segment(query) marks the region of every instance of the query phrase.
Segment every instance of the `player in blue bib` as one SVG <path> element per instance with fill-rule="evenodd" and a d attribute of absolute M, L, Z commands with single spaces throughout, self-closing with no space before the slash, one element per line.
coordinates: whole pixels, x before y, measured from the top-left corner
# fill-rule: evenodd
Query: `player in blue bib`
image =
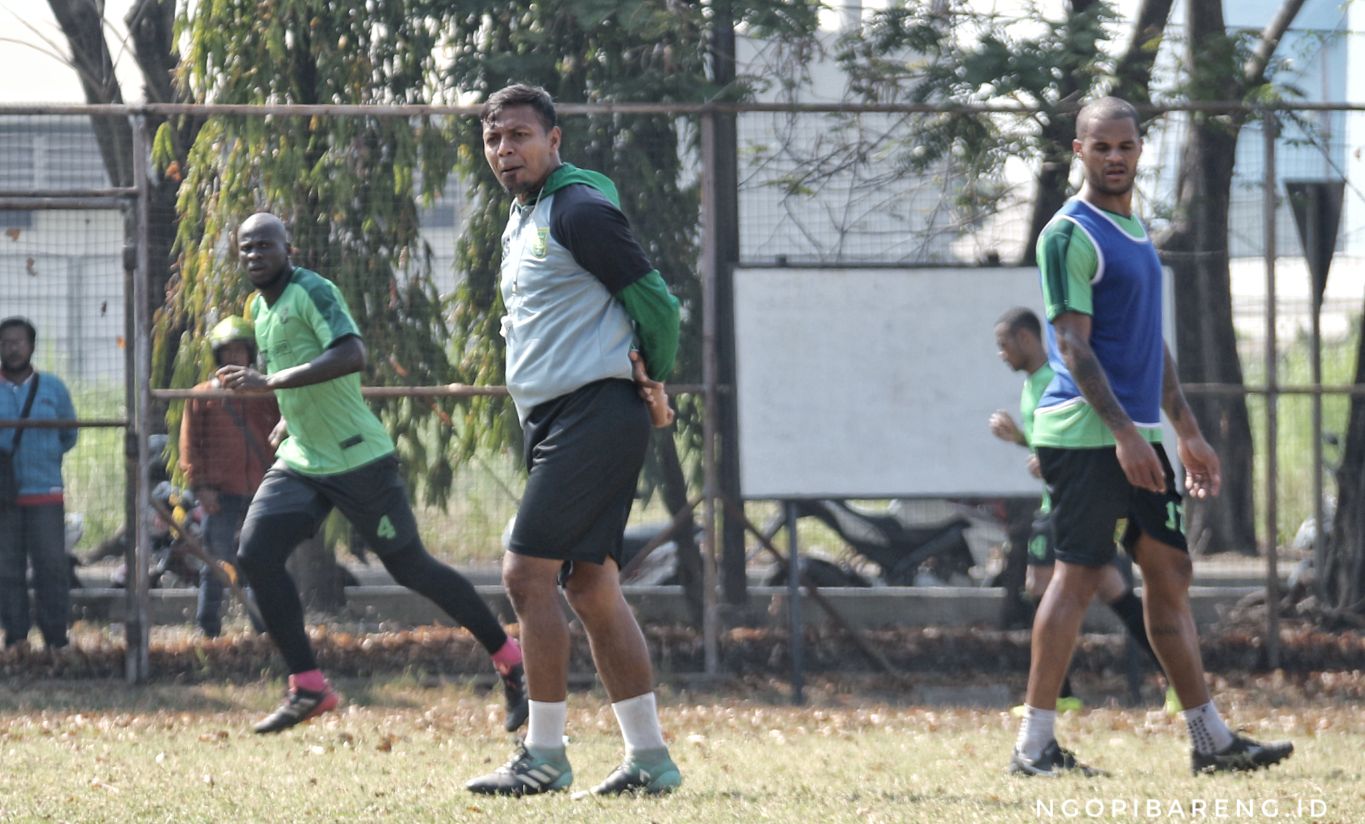
<path fill-rule="evenodd" d="M 1281 761 L 1294 751 L 1289 742 L 1263 744 L 1230 731 L 1209 696 L 1188 596 L 1192 567 L 1182 528 L 1181 497 L 1160 440 L 1160 414 L 1164 409 L 1175 429 L 1188 492 L 1198 498 L 1216 495 L 1221 484 L 1219 459 L 1204 438 L 1184 398 L 1172 359 L 1162 337 L 1160 261 L 1143 224 L 1133 216 L 1133 185 L 1142 148 L 1137 111 L 1127 102 L 1110 97 L 1091 102 L 1079 112 L 1073 150 L 1083 166 L 1084 182 L 1079 194 L 1062 208 L 1040 237 L 1037 253 L 1047 317 L 1049 361 L 1055 374 L 1036 409 L 1031 439 L 1053 504 L 1056 569 L 1035 617 L 1025 713 L 1010 764 L 1012 774 L 1050 776 L 1069 771 L 1096 774 L 1055 742 L 1055 706 L 1086 610 L 1114 553 L 1116 534 L 1142 570 L 1144 612 L 1148 637 L 1178 696 L 1192 739 L 1192 770 L 1197 773 L 1259 769 Z"/>

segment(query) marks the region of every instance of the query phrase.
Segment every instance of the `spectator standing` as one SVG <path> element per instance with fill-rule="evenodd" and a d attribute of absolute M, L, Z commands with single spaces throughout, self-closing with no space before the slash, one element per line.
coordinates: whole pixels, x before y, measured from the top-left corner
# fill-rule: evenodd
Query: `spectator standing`
<path fill-rule="evenodd" d="M 34 615 L 47 649 L 54 652 L 68 645 L 68 627 L 70 618 L 69 569 L 65 548 L 63 457 L 77 443 L 76 428 L 0 428 L 0 448 L 11 455 L 16 495 L 13 500 L 0 501 L 0 616 L 7 649 L 26 646 Z M 31 364 L 36 345 L 36 329 L 27 319 L 11 316 L 0 322 L 0 419 L 75 420 L 76 412 L 66 385 L 56 375 L 35 370 Z M 32 565 L 34 592 L 32 609 L 28 595 L 27 569 Z"/>
<path fill-rule="evenodd" d="M 217 560 L 231 562 L 235 556 L 246 508 L 275 456 L 272 434 L 281 417 L 273 395 L 254 398 L 194 397 L 186 401 L 179 436 L 179 465 L 191 490 L 207 516 L 204 531 L 206 549 Z M 226 317 L 211 330 L 209 338 L 216 369 L 228 365 L 245 367 L 255 365 L 257 352 L 252 324 L 240 316 Z M 196 621 L 206 636 L 215 637 L 221 633 L 221 609 L 224 585 L 218 577 L 206 571 L 201 576 Z M 193 387 L 196 392 L 222 389 L 217 375 Z"/>

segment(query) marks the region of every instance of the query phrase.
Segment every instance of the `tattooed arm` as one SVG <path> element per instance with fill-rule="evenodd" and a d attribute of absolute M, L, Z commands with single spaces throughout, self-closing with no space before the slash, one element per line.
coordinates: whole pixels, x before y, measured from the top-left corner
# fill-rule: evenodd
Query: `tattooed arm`
<path fill-rule="evenodd" d="M 1216 453 L 1203 437 L 1197 421 L 1184 397 L 1174 360 L 1167 345 L 1164 350 L 1163 385 L 1162 406 L 1177 434 L 1177 452 L 1186 471 L 1186 490 L 1194 497 L 1202 499 L 1219 493 L 1221 485 L 1220 461 Z"/>
<path fill-rule="evenodd" d="M 1200 436 L 1199 427 L 1184 397 L 1175 363 L 1168 346 L 1164 346 L 1163 386 L 1162 407 L 1179 437 Z"/>

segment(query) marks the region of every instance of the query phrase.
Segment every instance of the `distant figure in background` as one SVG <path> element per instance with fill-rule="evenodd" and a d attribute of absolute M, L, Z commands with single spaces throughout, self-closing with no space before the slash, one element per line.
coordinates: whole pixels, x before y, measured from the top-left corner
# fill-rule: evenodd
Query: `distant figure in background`
<path fill-rule="evenodd" d="M 989 417 L 989 430 L 1000 439 L 1029 449 L 1028 470 L 1041 481 L 1041 471 L 1031 442 L 1036 406 L 1054 377 L 1041 336 L 1042 326 L 1036 314 L 1024 307 L 1015 307 L 1004 313 L 995 326 L 994 333 L 1000 357 L 1013 371 L 1026 373 L 1020 400 L 1020 423 L 1016 423 L 1006 410 L 998 410 Z M 1031 608 L 1036 609 L 1052 578 L 1055 562 L 1050 496 L 1045 487 L 1028 544 L 1025 586 Z M 1121 620 L 1132 637 L 1155 665 L 1161 669 L 1146 634 L 1142 604 L 1119 570 L 1116 558 L 1104 568 L 1097 594 Z M 1078 710 L 1082 705 L 1080 699 L 1073 694 L 1069 675 L 1063 680 L 1056 706 L 1059 711 Z M 1178 698 L 1168 689 L 1167 708 L 1179 711 Z M 1021 704 L 1013 711 L 1021 716 L 1026 708 Z"/>
<path fill-rule="evenodd" d="M 206 548 L 215 559 L 231 562 L 235 558 L 239 534 L 249 504 L 267 469 L 273 463 L 275 446 L 270 439 L 281 415 L 276 400 L 272 396 L 258 399 L 216 398 L 189 398 L 185 403 L 179 435 L 179 466 L 191 491 L 207 515 L 204 533 Z M 210 332 L 209 341 L 217 368 L 230 365 L 245 367 L 255 365 L 257 352 L 252 324 L 240 316 L 230 316 L 220 321 Z M 224 585 L 218 577 L 206 571 L 201 575 L 196 621 L 208 638 L 221 634 L 221 609 Z M 216 376 L 193 387 L 195 391 L 219 390 L 222 386 Z"/>
<path fill-rule="evenodd" d="M 75 446 L 78 434 L 75 428 L 0 429 L 0 448 L 11 455 L 15 483 L 15 498 L 0 501 L 0 621 L 3 625 L 6 649 L 25 647 L 32 622 L 27 583 L 27 566 L 32 565 L 36 620 L 47 649 L 54 652 L 68 646 L 70 568 L 65 549 L 64 494 L 62 463 L 64 454 Z M 77 416 L 68 391 L 61 379 L 50 373 L 38 373 L 30 364 L 36 345 L 36 328 L 25 318 L 11 317 L 0 322 L 0 419 L 73 420 Z"/>

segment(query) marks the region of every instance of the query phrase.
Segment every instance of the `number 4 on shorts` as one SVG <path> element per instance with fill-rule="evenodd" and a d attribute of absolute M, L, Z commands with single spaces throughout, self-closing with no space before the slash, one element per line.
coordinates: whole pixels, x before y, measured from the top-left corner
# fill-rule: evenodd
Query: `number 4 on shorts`
<path fill-rule="evenodd" d="M 396 536 L 396 530 L 388 516 L 385 515 L 381 517 L 376 530 L 378 536 L 386 540 L 393 540 Z"/>

